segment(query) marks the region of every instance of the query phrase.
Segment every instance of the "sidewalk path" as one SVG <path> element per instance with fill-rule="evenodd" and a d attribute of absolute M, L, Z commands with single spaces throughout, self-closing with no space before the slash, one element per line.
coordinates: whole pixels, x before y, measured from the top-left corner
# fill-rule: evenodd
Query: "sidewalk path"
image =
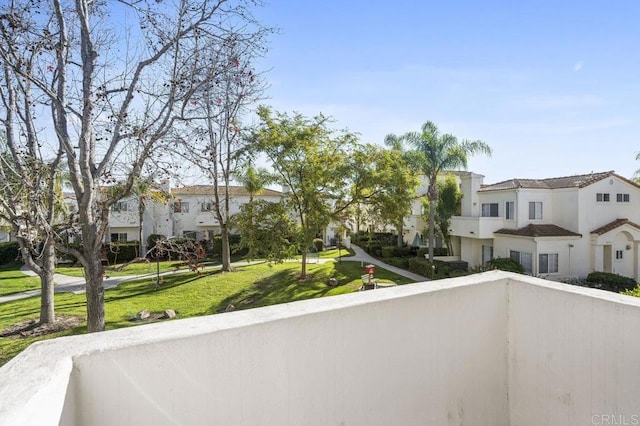
<path fill-rule="evenodd" d="M 429 281 L 430 279 L 426 277 L 413 273 L 404 269 L 387 264 L 371 256 L 358 246 L 352 244 L 350 249 L 354 249 L 355 255 L 350 257 L 343 257 L 342 261 L 359 261 L 363 263 L 363 265 L 372 264 L 380 267 L 384 269 L 397 274 L 413 280 L 416 282 L 420 282 Z"/>
<path fill-rule="evenodd" d="M 360 262 L 364 265 L 373 264 L 382 268 L 418 282 L 428 281 L 429 279 L 425 277 L 385 263 L 371 256 L 358 246 L 350 245 L 356 255 L 341 258 L 342 261 L 347 261 Z M 76 277 L 59 274 L 54 274 L 55 290 L 56 293 L 69 292 L 76 294 L 85 293 L 86 282 L 83 277 Z M 104 279 L 103 284 L 105 290 L 115 287 L 123 282 L 157 275 L 154 273 L 146 274 L 114 277 Z M 0 296 L 0 303 L 27 298 L 40 295 L 41 291 L 37 289 L 24 292 L 12 294 L 4 296 Z M 23 265 L 20 270 L 26 275 L 33 276 L 38 276 L 33 272 L 27 266 Z M 189 272 L 188 269 L 174 271 L 161 272 L 161 276 L 179 273 Z M 317 262 L 322 263 L 330 261 L 335 261 L 338 259 L 318 259 Z M 246 261 L 233 262 L 232 265 L 247 265 Z M 219 264 L 205 269 L 216 268 L 220 268 Z M 264 261 L 248 262 L 251 263 L 260 263 Z"/>

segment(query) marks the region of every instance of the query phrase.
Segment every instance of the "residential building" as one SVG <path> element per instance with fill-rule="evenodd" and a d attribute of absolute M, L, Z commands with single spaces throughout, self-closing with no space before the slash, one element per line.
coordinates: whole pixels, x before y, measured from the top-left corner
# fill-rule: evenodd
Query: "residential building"
<path fill-rule="evenodd" d="M 199 240 L 203 238 L 210 239 L 216 234 L 220 234 L 220 226 L 214 210 L 215 206 L 214 186 L 210 185 L 194 185 L 175 188 L 165 188 L 170 195 L 166 201 L 157 201 L 148 204 L 145 209 L 142 224 L 144 241 L 150 234 L 159 234 L 167 236 L 187 237 Z M 137 197 L 132 196 L 113 205 L 109 220 L 109 230 L 105 238 L 106 241 L 137 241 L 139 237 L 140 224 L 139 211 L 139 201 Z M 249 195 L 242 186 L 230 186 L 229 190 L 231 215 L 240 212 L 240 207 L 249 202 Z M 255 199 L 277 202 L 282 198 L 282 192 L 271 189 L 264 189 Z M 220 201 L 224 200 L 221 194 Z"/>
<path fill-rule="evenodd" d="M 513 179 L 485 186 L 482 175 L 471 173 L 461 175 L 462 204 L 460 216 L 452 218 L 449 231 L 454 238 L 455 253 L 471 267 L 481 265 L 496 257 L 510 257 L 520 262 L 530 275 L 556 278 L 584 277 L 593 271 L 611 272 L 640 280 L 639 258 L 640 230 L 640 185 L 611 171 L 544 179 Z"/>

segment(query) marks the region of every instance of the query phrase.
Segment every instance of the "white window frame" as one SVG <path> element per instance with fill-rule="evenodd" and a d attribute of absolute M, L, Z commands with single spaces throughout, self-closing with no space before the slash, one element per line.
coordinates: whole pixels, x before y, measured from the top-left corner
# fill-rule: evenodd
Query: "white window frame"
<path fill-rule="evenodd" d="M 615 259 L 618 260 L 623 260 L 624 258 L 624 250 L 616 250 L 615 253 Z"/>
<path fill-rule="evenodd" d="M 533 258 L 532 253 L 527 252 L 523 252 L 515 250 L 510 250 L 510 258 L 516 261 L 522 265 L 526 274 L 531 275 L 533 274 Z M 529 263 L 523 261 L 523 260 L 527 259 Z"/>
<path fill-rule="evenodd" d="M 599 202 L 610 202 L 610 193 L 596 193 L 596 201 Z"/>
<path fill-rule="evenodd" d="M 543 274 L 550 274 L 559 272 L 559 258 L 558 253 L 539 253 L 538 273 Z M 546 267 L 543 271 L 542 264 L 543 266 L 543 258 L 546 258 Z"/>
<path fill-rule="evenodd" d="M 542 220 L 543 218 L 543 202 L 539 201 L 530 201 L 529 204 L 529 219 L 532 220 Z"/>
<path fill-rule="evenodd" d="M 177 201 L 173 203 L 173 209 L 174 213 L 189 213 L 189 202 Z"/>
<path fill-rule="evenodd" d="M 482 203 L 481 208 L 481 216 L 484 217 L 499 217 L 499 203 Z M 487 210 L 485 213 L 485 206 Z M 484 214 L 487 213 L 489 214 Z M 491 214 L 494 213 L 496 214 Z"/>
<path fill-rule="evenodd" d="M 515 218 L 515 202 L 513 201 L 507 201 L 505 204 L 505 219 L 508 220 L 514 220 Z"/>
<path fill-rule="evenodd" d="M 112 232 L 114 233 L 110 233 L 110 242 L 127 242 L 128 238 L 128 235 L 125 231 L 124 233 L 120 232 Z M 114 241 L 113 237 L 115 234 L 116 238 Z"/>
<path fill-rule="evenodd" d="M 620 203 L 620 202 L 624 202 L 626 203 L 630 202 L 630 194 L 626 193 L 620 193 L 616 194 L 616 201 Z"/>
<path fill-rule="evenodd" d="M 128 202 L 126 201 L 118 201 L 111 206 L 111 211 L 114 212 L 124 212 L 128 211 Z"/>

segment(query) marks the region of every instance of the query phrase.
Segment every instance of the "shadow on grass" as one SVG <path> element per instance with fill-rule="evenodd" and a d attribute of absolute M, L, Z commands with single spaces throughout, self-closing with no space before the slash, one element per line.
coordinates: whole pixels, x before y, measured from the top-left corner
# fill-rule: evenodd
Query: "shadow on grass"
<path fill-rule="evenodd" d="M 212 314 L 224 312 L 233 304 L 233 310 L 239 310 L 276 304 L 325 296 L 334 288 L 327 285 L 326 283 L 330 277 L 327 271 L 319 270 L 311 271 L 307 279 L 299 280 L 299 270 L 283 270 L 258 281 L 247 287 L 212 305 L 206 310 L 204 314 Z"/>
<path fill-rule="evenodd" d="M 121 283 L 115 288 L 105 293 L 105 302 L 123 300 L 142 295 L 153 293 L 162 293 L 171 289 L 197 281 L 204 278 L 220 274 L 220 270 L 202 271 L 199 275 L 195 273 L 179 273 L 172 275 L 160 276 L 162 280 L 160 284 L 156 284 L 156 277 Z"/>

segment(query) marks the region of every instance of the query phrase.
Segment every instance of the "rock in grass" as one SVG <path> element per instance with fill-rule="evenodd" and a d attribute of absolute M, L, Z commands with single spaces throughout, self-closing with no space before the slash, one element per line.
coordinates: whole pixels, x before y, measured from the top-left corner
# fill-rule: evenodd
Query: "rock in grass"
<path fill-rule="evenodd" d="M 150 311 L 147 309 L 141 310 L 143 311 L 138 312 L 137 317 L 139 320 L 143 320 L 149 318 L 150 315 Z"/>
<path fill-rule="evenodd" d="M 168 319 L 172 319 L 176 317 L 176 312 L 172 309 L 166 309 L 164 312 L 163 318 Z"/>

